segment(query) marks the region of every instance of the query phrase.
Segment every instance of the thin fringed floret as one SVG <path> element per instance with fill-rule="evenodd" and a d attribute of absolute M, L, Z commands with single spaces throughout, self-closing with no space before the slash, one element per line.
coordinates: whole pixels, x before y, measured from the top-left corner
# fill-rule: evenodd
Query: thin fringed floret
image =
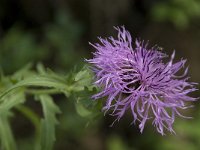
<path fill-rule="evenodd" d="M 169 57 L 155 46 L 149 49 L 147 44 L 143 41 L 136 40 L 133 48 L 132 45 L 132 39 L 130 33 L 123 27 L 114 27 L 118 31 L 118 35 L 117 39 L 110 37 L 106 39 L 100 38 L 99 37 L 100 43 L 93 44 L 89 43 L 97 50 L 94 53 L 94 58 L 87 61 L 93 65 L 93 70 L 95 73 L 96 85 L 101 88 L 100 92 L 93 96 L 93 99 L 99 99 L 103 97 L 107 98 L 103 111 L 107 112 L 116 117 L 115 121 L 120 119 L 128 110 L 131 110 L 133 118 L 133 123 L 139 122 L 140 133 L 142 132 L 147 121 L 152 119 L 152 123 L 156 128 L 159 133 L 163 135 L 165 130 L 175 133 L 172 127 L 176 116 L 185 117 L 178 111 L 191 107 L 186 105 L 186 102 L 191 102 L 197 99 L 187 95 L 196 90 L 195 85 L 197 83 L 189 82 L 187 75 L 188 68 L 184 69 L 186 60 L 182 59 L 174 64 L 175 50 L 171 55 L 168 62 L 162 60 Z M 184 70 L 182 75 L 176 75 L 180 70 Z"/>

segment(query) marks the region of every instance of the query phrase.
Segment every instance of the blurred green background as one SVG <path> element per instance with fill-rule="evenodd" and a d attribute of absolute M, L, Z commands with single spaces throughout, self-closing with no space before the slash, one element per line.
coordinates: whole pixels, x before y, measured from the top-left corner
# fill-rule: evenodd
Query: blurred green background
<path fill-rule="evenodd" d="M 97 36 L 103 37 L 112 35 L 116 36 L 113 26 L 125 25 L 126 29 L 129 30 L 134 38 L 139 38 L 150 41 L 150 47 L 156 44 L 164 48 L 165 53 L 171 54 L 174 49 L 176 50 L 176 59 L 187 58 L 189 67 L 189 74 L 191 80 L 199 83 L 200 79 L 200 3 L 199 0 L 0 0 L 0 65 L 5 74 L 11 74 L 18 70 L 22 67 L 31 62 L 34 64 L 41 62 L 46 66 L 58 72 L 67 73 L 75 67 L 79 68 L 84 65 L 84 58 L 91 58 L 93 49 L 88 45 L 88 41 L 93 42 L 97 41 Z M 62 110 L 62 114 L 58 115 L 60 123 L 57 127 L 57 139 L 54 150 L 154 150 L 200 150 L 200 106 L 196 101 L 194 110 L 193 108 L 184 113 L 195 118 L 190 120 L 180 119 L 176 120 L 174 127 L 177 134 L 162 136 L 157 133 L 149 121 L 142 135 L 136 126 L 131 126 L 132 116 L 128 114 L 119 122 L 112 127 L 108 127 L 114 119 L 111 116 L 99 117 L 95 120 L 90 120 L 86 117 L 79 116 L 76 112 L 76 108 L 70 100 L 64 102 L 62 96 L 57 96 L 56 101 Z M 13 129 L 16 138 L 22 149 L 28 149 L 31 145 L 28 140 L 32 135 L 33 126 L 21 114 L 16 112 L 17 115 L 12 119 Z M 33 108 L 38 114 L 38 103 L 29 101 L 27 105 Z M 198 91 L 192 94 L 197 97 L 200 95 Z"/>

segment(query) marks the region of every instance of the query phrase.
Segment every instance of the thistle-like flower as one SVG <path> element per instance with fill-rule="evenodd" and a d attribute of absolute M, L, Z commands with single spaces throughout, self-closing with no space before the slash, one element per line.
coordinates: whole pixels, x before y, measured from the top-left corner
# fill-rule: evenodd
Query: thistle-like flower
<path fill-rule="evenodd" d="M 106 103 L 103 109 L 105 112 L 109 111 L 111 115 L 116 116 L 116 120 L 120 120 L 127 110 L 131 110 L 133 118 L 133 123 L 139 122 L 140 132 L 143 132 L 144 127 L 147 120 L 152 120 L 152 123 L 156 128 L 159 133 L 164 134 L 164 128 L 169 131 L 175 133 L 172 127 L 175 119 L 175 115 L 185 117 L 178 112 L 191 106 L 186 106 L 185 102 L 191 102 L 197 99 L 187 95 L 196 90 L 195 83 L 188 81 L 188 77 L 186 77 L 188 69 L 186 68 L 182 75 L 176 75 L 178 71 L 184 67 L 186 60 L 182 60 L 173 64 L 173 60 L 176 52 L 174 51 L 169 61 L 164 63 L 163 59 L 169 57 L 157 47 L 148 48 L 146 43 L 136 40 L 134 48 L 132 45 L 132 39 L 130 33 L 123 28 L 115 27 L 118 32 L 118 39 L 114 39 L 112 36 L 107 39 L 98 38 L 102 44 L 90 44 L 97 50 L 94 54 L 94 58 L 87 61 L 93 65 L 93 71 L 95 72 L 96 80 L 95 84 L 103 90 L 101 92 L 93 96 L 94 99 L 98 99 L 103 97 L 107 97 Z"/>

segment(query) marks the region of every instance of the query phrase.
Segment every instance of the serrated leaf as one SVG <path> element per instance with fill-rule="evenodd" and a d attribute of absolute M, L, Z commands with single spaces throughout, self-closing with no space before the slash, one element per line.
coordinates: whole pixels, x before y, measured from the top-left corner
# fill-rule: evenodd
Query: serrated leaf
<path fill-rule="evenodd" d="M 75 77 L 75 81 L 78 81 L 83 79 L 84 77 L 89 75 L 87 71 L 88 70 L 83 70 L 79 72 L 78 72 Z"/>
<path fill-rule="evenodd" d="M 86 67 L 82 67 L 84 68 L 76 74 L 74 78 L 76 82 L 77 81 L 85 83 L 88 83 L 86 82 L 91 81 L 91 73 Z"/>
<path fill-rule="evenodd" d="M 57 123 L 58 125 L 57 117 L 56 119 L 56 114 L 60 113 L 60 109 L 57 106 L 53 101 L 53 100 L 50 96 L 46 95 L 41 95 L 40 94 L 39 99 L 41 102 L 44 115 L 44 119 L 42 119 L 41 124 L 41 131 L 40 148 L 42 150 L 51 150 L 53 149 L 53 145 L 55 141 L 55 127 Z"/>
<path fill-rule="evenodd" d="M 76 74 L 74 78 L 75 82 L 74 87 L 75 91 L 80 91 L 84 90 L 85 87 L 89 88 L 93 88 L 92 83 L 92 78 L 93 80 L 92 74 L 85 66 L 83 69 Z"/>

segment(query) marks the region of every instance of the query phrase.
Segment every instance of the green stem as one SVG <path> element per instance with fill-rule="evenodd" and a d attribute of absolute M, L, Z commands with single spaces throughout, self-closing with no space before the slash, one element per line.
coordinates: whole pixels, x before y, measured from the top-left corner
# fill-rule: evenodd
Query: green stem
<path fill-rule="evenodd" d="M 38 95 L 39 94 L 58 94 L 63 93 L 57 89 L 26 89 L 25 93 L 26 92 L 28 94 Z"/>

